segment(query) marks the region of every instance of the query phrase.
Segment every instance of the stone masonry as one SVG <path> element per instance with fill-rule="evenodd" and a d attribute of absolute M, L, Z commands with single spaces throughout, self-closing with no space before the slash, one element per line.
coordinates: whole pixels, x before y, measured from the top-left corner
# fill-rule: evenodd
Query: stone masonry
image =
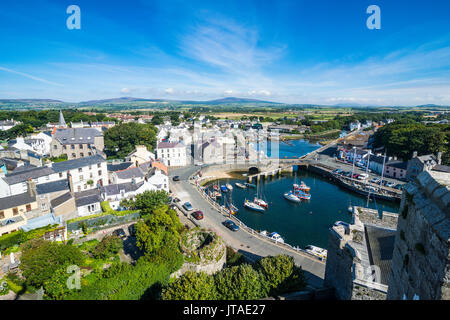
<path fill-rule="evenodd" d="M 450 294 L 449 240 L 450 230 L 450 174 L 441 172 L 425 171 L 418 175 L 416 179 L 405 187 L 402 197 L 390 276 L 387 299 L 450 300 Z"/>

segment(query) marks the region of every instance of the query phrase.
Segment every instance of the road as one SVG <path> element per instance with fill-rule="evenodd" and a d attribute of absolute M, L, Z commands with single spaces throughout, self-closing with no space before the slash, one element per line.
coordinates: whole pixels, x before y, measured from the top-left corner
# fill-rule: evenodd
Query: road
<path fill-rule="evenodd" d="M 200 168 L 189 165 L 188 167 L 170 170 L 169 175 L 171 177 L 178 175 L 181 181 L 174 182 L 172 179 L 170 188 L 173 193 L 180 199 L 182 203 L 189 201 L 195 209 L 201 210 L 204 214 L 204 219 L 199 221 L 199 225 L 204 228 L 213 230 L 224 239 L 225 243 L 246 256 L 250 261 L 255 261 L 262 257 L 273 255 L 286 254 L 294 257 L 295 263 L 303 268 L 307 277 L 308 283 L 312 286 L 317 288 L 322 287 L 325 270 L 325 263 L 317 260 L 304 253 L 296 253 L 287 249 L 282 248 L 268 241 L 263 240 L 251 235 L 242 229 L 236 232 L 231 231 L 222 224 L 228 218 L 220 213 L 208 203 L 187 179 Z"/>

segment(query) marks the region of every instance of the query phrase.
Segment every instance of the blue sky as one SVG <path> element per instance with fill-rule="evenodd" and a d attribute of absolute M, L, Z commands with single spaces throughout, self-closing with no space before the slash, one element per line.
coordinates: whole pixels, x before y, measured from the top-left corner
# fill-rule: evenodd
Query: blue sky
<path fill-rule="evenodd" d="M 1 0 L 0 6 L 0 98 L 50 98 L 73 102 L 127 96 L 150 98 L 205 100 L 229 96 L 246 97 L 290 103 L 330 104 L 353 103 L 372 105 L 415 105 L 431 103 L 450 106 L 450 1 L 442 0 L 423 1 L 403 0 L 290 1 L 286 0 L 228 1 L 170 1 L 94 1 L 42 1 Z M 67 6 L 77 4 L 81 10 L 81 30 L 68 30 L 66 26 Z M 381 8 L 381 30 L 370 30 L 366 27 L 367 7 L 374 4 Z"/>

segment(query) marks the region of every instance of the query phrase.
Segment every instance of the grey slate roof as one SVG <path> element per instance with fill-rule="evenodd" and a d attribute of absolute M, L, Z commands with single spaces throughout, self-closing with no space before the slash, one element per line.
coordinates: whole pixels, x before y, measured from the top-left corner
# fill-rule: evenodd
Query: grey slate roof
<path fill-rule="evenodd" d="M 442 165 L 436 164 L 438 165 L 436 165 L 432 168 L 432 172 L 433 171 L 445 172 L 450 173 L 450 166 Z"/>
<path fill-rule="evenodd" d="M 24 192 L 26 193 L 19 194 L 17 195 L 0 198 L 0 210 L 2 210 L 16 207 L 22 205 L 28 204 L 33 202 L 36 201 L 35 197 L 30 196 L 28 192 Z"/>
<path fill-rule="evenodd" d="M 385 163 L 386 166 L 394 167 L 395 168 L 406 170 L 407 166 L 407 162 L 398 160 L 390 160 Z"/>
<path fill-rule="evenodd" d="M 94 143 L 94 138 L 99 136 L 103 136 L 101 132 L 94 128 L 69 128 L 67 129 L 62 129 L 56 130 L 54 138 L 62 144 L 75 144 L 90 143 Z"/>
<path fill-rule="evenodd" d="M 76 205 L 76 207 L 84 206 L 87 205 L 101 202 L 101 199 L 99 195 L 97 194 L 92 194 L 94 195 L 90 195 L 75 199 Z"/>
<path fill-rule="evenodd" d="M 113 172 L 127 169 L 128 168 L 134 164 L 131 162 L 121 162 L 123 163 L 115 164 L 107 164 L 107 170 L 111 172 Z"/>
<path fill-rule="evenodd" d="M 365 229 L 367 237 L 368 249 L 370 264 L 380 267 L 381 275 L 381 283 L 387 285 L 388 283 L 390 271 L 392 263 L 392 259 L 394 248 L 396 230 L 393 230 L 367 225 L 366 224 Z"/>
<path fill-rule="evenodd" d="M 121 171 L 116 172 L 118 178 L 121 179 L 126 179 L 137 178 L 142 178 L 145 176 L 141 169 L 136 167 L 135 167 Z"/>
<path fill-rule="evenodd" d="M 127 193 L 133 191 L 135 191 L 144 184 L 144 182 L 136 183 L 138 184 L 129 182 L 128 183 L 116 184 L 108 185 L 101 188 L 102 193 L 106 193 L 106 195 L 110 196 L 120 194 L 120 190 L 124 190 Z"/>
<path fill-rule="evenodd" d="M 19 183 L 25 182 L 30 178 L 34 179 L 54 173 L 56 172 L 51 168 L 44 166 L 42 167 L 30 167 L 30 168 L 26 170 L 22 170 L 18 172 L 13 172 L 6 175 L 3 179 L 7 184 L 11 185 Z"/>
<path fill-rule="evenodd" d="M 72 194 L 71 196 L 70 192 L 68 192 L 52 200 L 51 201 L 51 206 L 54 208 L 66 202 L 72 198 Z"/>
<path fill-rule="evenodd" d="M 164 142 L 159 142 L 157 146 L 158 149 L 164 148 L 168 148 L 183 147 L 184 145 L 179 142 L 170 142 L 162 141 Z"/>
<path fill-rule="evenodd" d="M 70 170 L 77 169 L 75 168 L 85 167 L 90 165 L 94 165 L 100 163 L 105 162 L 105 159 L 100 155 L 96 154 L 96 155 L 88 157 L 81 158 L 70 160 L 54 163 L 52 165 L 53 170 L 58 173 L 59 172 L 64 172 Z"/>
<path fill-rule="evenodd" d="M 42 195 L 40 194 L 45 194 L 49 193 L 62 191 L 66 190 L 69 191 L 69 185 L 67 179 L 62 179 L 64 180 L 60 180 L 42 184 L 38 184 L 36 187 L 37 194 Z"/>

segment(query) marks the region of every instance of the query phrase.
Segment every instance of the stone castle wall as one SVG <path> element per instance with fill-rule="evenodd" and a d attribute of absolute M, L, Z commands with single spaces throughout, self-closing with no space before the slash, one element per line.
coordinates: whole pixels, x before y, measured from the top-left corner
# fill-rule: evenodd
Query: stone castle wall
<path fill-rule="evenodd" d="M 422 300 L 446 300 L 450 299 L 450 269 L 449 265 L 450 257 L 449 252 L 450 216 L 450 174 L 424 171 L 420 174 L 413 183 L 408 184 L 404 190 L 400 210 L 388 290 L 387 299 L 409 299 L 418 298 Z"/>

